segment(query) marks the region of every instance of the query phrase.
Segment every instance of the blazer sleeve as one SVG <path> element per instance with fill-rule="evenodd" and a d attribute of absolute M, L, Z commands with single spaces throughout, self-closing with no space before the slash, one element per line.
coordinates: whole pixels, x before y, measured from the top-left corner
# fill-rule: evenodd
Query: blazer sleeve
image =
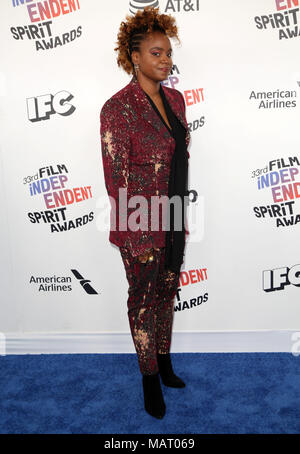
<path fill-rule="evenodd" d="M 109 196 L 113 198 L 116 212 L 115 215 L 119 242 L 128 249 L 133 256 L 141 255 L 147 249 L 153 247 L 153 242 L 151 232 L 139 230 L 134 232 L 128 228 L 121 232 L 118 227 L 119 215 L 119 188 L 127 188 L 127 198 L 131 196 L 129 184 L 129 163 L 131 142 L 128 122 L 124 108 L 121 102 L 111 97 L 103 106 L 100 113 L 100 131 L 102 156 L 105 185 Z M 131 208 L 127 208 L 127 219 L 123 219 L 127 224 L 128 216 L 136 209 Z"/>
<path fill-rule="evenodd" d="M 121 106 L 117 101 L 109 99 L 103 106 L 100 113 L 100 126 L 101 146 L 105 185 L 109 196 L 110 196 L 117 200 L 119 196 L 119 187 L 128 188 L 130 137 L 128 131 L 128 127 L 120 114 Z"/>

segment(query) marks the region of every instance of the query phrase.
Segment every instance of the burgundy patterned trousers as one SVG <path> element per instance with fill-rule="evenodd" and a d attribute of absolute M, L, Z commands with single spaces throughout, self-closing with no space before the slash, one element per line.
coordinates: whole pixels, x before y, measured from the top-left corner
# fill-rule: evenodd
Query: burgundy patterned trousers
<path fill-rule="evenodd" d="M 134 257 L 130 254 L 129 250 L 123 247 L 119 247 L 126 273 L 127 280 L 129 284 L 127 305 L 128 309 L 128 315 L 132 338 L 134 343 L 138 359 L 139 367 L 142 374 L 154 374 L 159 371 L 156 356 L 157 352 L 162 354 L 169 353 L 170 349 L 172 331 L 174 308 L 174 301 L 179 282 L 180 273 L 175 273 L 172 271 L 164 269 L 164 260 L 165 248 L 161 248 L 157 251 L 153 249 L 154 261 L 145 263 L 139 262 L 138 257 Z"/>

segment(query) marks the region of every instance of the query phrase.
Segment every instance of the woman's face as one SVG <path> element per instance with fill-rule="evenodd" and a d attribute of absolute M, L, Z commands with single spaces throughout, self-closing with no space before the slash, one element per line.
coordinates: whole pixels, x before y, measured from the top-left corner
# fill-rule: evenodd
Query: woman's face
<path fill-rule="evenodd" d="M 132 54 L 132 59 L 135 64 L 139 64 L 139 68 L 138 73 L 156 82 L 166 80 L 173 65 L 172 58 L 172 50 L 169 38 L 164 34 L 158 31 L 153 32 L 145 39 L 140 44 L 140 52 L 134 51 Z"/>

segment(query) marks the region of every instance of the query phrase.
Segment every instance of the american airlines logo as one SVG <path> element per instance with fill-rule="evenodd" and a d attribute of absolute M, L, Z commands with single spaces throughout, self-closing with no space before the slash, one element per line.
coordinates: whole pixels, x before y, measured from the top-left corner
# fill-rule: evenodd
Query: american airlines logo
<path fill-rule="evenodd" d="M 75 269 L 71 269 L 72 272 L 76 278 L 77 280 L 78 278 L 79 283 L 86 292 L 86 293 L 91 294 L 98 294 L 96 290 L 90 285 L 91 280 L 87 279 L 86 279 Z"/>

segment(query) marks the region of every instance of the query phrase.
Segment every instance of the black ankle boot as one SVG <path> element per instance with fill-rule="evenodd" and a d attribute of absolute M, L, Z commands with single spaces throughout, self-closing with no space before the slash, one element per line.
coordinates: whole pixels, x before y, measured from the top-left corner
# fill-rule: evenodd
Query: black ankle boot
<path fill-rule="evenodd" d="M 171 361 L 170 354 L 171 353 L 165 354 L 161 354 L 157 353 L 157 358 L 159 370 L 160 375 L 164 385 L 167 386 L 177 388 L 181 388 L 185 387 L 185 383 L 177 376 L 174 374 Z"/>
<path fill-rule="evenodd" d="M 163 396 L 160 382 L 159 373 L 149 375 L 143 375 L 143 379 L 144 403 L 145 409 L 150 415 L 160 419 L 165 415 L 166 407 Z"/>

